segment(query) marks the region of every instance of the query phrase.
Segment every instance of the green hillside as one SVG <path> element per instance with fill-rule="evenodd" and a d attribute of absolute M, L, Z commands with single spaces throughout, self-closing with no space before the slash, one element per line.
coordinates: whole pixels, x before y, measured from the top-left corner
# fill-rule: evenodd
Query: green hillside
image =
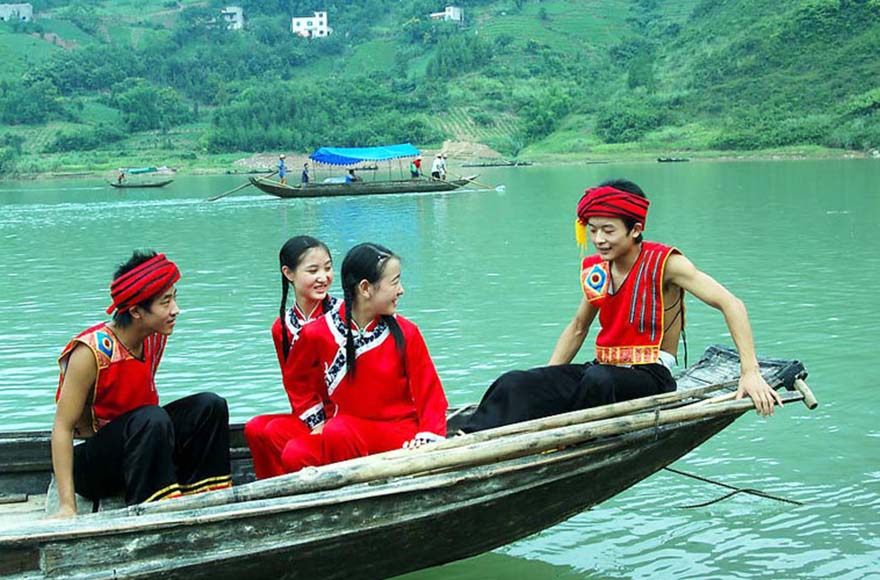
<path fill-rule="evenodd" d="M 244 31 L 227 30 L 217 18 L 227 2 L 159 0 L 34 1 L 36 17 L 33 23 L 0 23 L 0 171 L 7 173 L 109 167 L 145 159 L 217 166 L 240 154 L 267 151 L 307 151 L 319 145 L 367 145 L 403 140 L 434 148 L 446 140 L 482 143 L 509 157 L 557 159 L 651 155 L 667 150 L 707 155 L 759 150 L 876 149 L 880 141 L 880 0 L 679 0 L 462 0 L 464 24 L 431 21 L 429 11 L 441 11 L 446 3 L 420 0 L 365 0 L 356 4 L 339 0 L 248 0 L 241 3 L 247 20 Z M 335 34 L 323 39 L 301 39 L 290 34 L 290 16 L 309 14 L 326 9 Z"/>

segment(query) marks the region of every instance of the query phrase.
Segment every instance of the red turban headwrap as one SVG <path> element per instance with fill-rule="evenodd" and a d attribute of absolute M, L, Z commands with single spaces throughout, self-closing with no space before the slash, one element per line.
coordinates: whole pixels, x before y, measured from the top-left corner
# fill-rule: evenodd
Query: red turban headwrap
<path fill-rule="evenodd" d="M 648 207 L 650 203 L 647 198 L 608 186 L 603 186 L 586 190 L 577 207 L 577 218 L 585 226 L 588 218 L 592 216 L 601 217 L 610 217 L 624 219 L 628 218 L 645 225 Z"/>
<path fill-rule="evenodd" d="M 148 300 L 178 281 L 180 277 L 180 272 L 176 265 L 167 259 L 164 252 L 142 263 L 114 280 L 109 288 L 113 302 L 107 309 L 105 313 L 110 314 L 115 309 L 121 312 L 126 312 L 133 306 Z"/>
<path fill-rule="evenodd" d="M 588 218 L 592 216 L 601 217 L 628 218 L 645 225 L 648 207 L 650 202 L 644 197 L 608 186 L 601 186 L 591 189 L 587 189 L 578 204 L 575 225 L 576 241 L 582 248 L 586 248 L 586 227 Z"/>

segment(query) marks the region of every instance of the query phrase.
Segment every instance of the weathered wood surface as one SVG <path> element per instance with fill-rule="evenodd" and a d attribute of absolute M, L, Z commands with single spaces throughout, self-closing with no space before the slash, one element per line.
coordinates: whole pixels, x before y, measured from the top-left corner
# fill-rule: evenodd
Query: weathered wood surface
<path fill-rule="evenodd" d="M 509 434 L 485 441 L 476 435 L 460 438 L 463 443 L 448 441 L 407 454 L 396 452 L 330 466 L 193 497 L 83 516 L 63 521 L 32 521 L 8 527 L 0 524 L 0 575 L 15 578 L 109 578 L 119 576 L 222 579 L 246 577 L 308 578 L 382 578 L 474 555 L 540 531 L 616 494 L 690 451 L 751 407 L 750 401 L 724 401 L 695 406 L 687 404 L 719 390 L 714 386 L 706 393 L 682 398 L 677 409 L 654 404 L 654 410 L 571 425 L 562 423 L 550 429 Z M 727 381 L 738 374 L 738 362 L 724 349 L 710 349 L 699 364 L 678 380 L 680 389 L 687 389 Z M 762 360 L 762 370 L 769 379 L 790 386 L 795 378 L 806 376 L 799 362 Z M 784 393 L 786 401 L 802 400 L 803 393 Z M 246 466 L 247 456 L 237 459 Z"/>
<path fill-rule="evenodd" d="M 249 177 L 250 182 L 256 187 L 269 194 L 284 198 L 315 197 L 365 195 L 451 191 L 472 183 L 476 176 L 449 181 L 426 179 L 414 179 L 379 181 L 367 181 L 347 183 L 311 183 L 304 185 L 284 185 L 279 182 L 260 178 Z"/>

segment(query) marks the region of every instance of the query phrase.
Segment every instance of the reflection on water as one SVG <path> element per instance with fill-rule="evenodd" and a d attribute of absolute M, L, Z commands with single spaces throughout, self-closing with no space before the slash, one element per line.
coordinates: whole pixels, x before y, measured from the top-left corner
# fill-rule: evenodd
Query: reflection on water
<path fill-rule="evenodd" d="M 795 405 L 768 421 L 747 415 L 677 464 L 680 468 L 738 486 L 753 487 L 805 503 L 801 508 L 744 495 L 694 511 L 678 507 L 720 496 L 723 490 L 663 471 L 590 512 L 492 554 L 410 576 L 414 578 L 552 577 L 557 578 L 869 578 L 880 560 L 880 434 L 875 417 L 880 399 L 872 370 L 880 315 L 873 299 L 880 245 L 872 232 L 880 213 L 877 191 L 880 164 L 868 160 L 618 165 L 487 170 L 479 180 L 505 184 L 506 190 L 336 199 L 278 200 L 251 190 L 209 204 L 203 199 L 241 184 L 242 177 L 182 177 L 161 191 L 118 191 L 90 181 L 4 182 L 0 188 L 0 265 L 4 274 L 0 296 L 0 410 L 4 430 L 49 429 L 57 376 L 55 359 L 70 336 L 99 320 L 109 301 L 107 287 L 114 269 L 136 246 L 165 250 L 184 272 L 178 287 L 182 313 L 157 380 L 164 401 L 207 388 L 229 398 L 233 421 L 287 407 L 268 330 L 280 304 L 277 251 L 288 236 L 308 232 L 328 242 L 338 265 L 347 247 L 368 239 L 389 246 L 403 257 L 403 313 L 420 325 L 453 404 L 474 401 L 497 375 L 508 369 L 543 364 L 578 304 L 577 250 L 572 237 L 573 208 L 583 188 L 608 177 L 625 175 L 644 187 L 652 201 L 645 237 L 674 244 L 703 269 L 730 287 L 748 305 L 759 352 L 804 360 L 821 406 L 813 413 Z M 720 314 L 689 298 L 688 337 L 692 362 L 710 342 L 731 342 Z"/>

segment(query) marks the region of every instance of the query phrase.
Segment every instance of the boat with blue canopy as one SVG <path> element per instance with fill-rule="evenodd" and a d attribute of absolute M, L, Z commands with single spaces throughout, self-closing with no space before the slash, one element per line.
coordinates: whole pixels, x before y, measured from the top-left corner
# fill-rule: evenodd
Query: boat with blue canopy
<path fill-rule="evenodd" d="M 250 183 L 265 192 L 282 198 L 366 195 L 451 191 L 472 183 L 479 176 L 475 175 L 447 181 L 423 177 L 410 178 L 408 167 L 404 169 L 402 160 L 420 157 L 419 149 L 408 143 L 374 147 L 343 148 L 339 147 L 320 147 L 308 157 L 316 163 L 332 167 L 347 167 L 356 173 L 358 164 L 374 164 L 378 162 L 388 162 L 388 178 L 382 179 L 376 174 L 372 180 L 345 181 L 344 176 L 330 177 L 321 182 L 313 181 L 303 184 L 286 184 L 274 179 L 262 177 L 249 177 Z M 399 160 L 399 177 L 395 179 L 392 164 L 393 160 Z M 373 170 L 372 166 L 362 168 Z"/>

